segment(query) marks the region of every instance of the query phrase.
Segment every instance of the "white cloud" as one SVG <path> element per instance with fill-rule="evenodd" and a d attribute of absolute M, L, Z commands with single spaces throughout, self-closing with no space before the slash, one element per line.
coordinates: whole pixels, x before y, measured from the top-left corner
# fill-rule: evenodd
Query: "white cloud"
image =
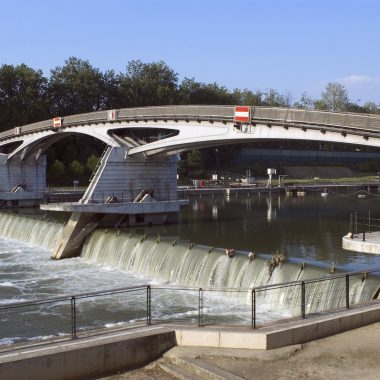
<path fill-rule="evenodd" d="M 380 83 L 380 78 L 376 77 L 372 77 L 368 75 L 364 75 L 352 74 L 353 75 L 346 76 L 342 78 L 338 78 L 338 82 L 349 85 L 364 84 L 376 83 Z"/>

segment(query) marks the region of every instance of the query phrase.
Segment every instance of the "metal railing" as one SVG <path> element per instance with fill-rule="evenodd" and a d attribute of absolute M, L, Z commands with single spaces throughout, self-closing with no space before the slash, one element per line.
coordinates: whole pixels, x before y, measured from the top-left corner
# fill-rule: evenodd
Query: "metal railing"
<path fill-rule="evenodd" d="M 355 134 L 362 134 L 366 130 L 366 136 L 378 136 L 380 129 L 380 115 L 309 110 L 274 107 L 256 107 L 251 107 L 251 122 L 285 125 L 313 128 L 313 126 L 331 130 L 344 131 Z M 234 106 L 210 106 L 180 105 L 176 106 L 164 106 L 150 107 L 128 108 L 115 110 L 116 120 L 108 120 L 108 110 L 62 117 L 62 127 L 90 124 L 100 124 L 124 121 L 171 120 L 181 120 L 233 122 L 234 112 Z M 17 133 L 15 128 L 0 133 L 0 141 L 28 133 L 49 130 L 58 130 L 53 124 L 53 119 L 17 127 Z"/>
<path fill-rule="evenodd" d="M 44 300 L 21 302 L 0 305 L 0 344 L 11 344 L 20 342 L 65 339 L 75 339 L 93 334 L 98 334 L 113 328 L 123 328 L 160 323 L 188 323 L 202 327 L 208 325 L 244 326 L 253 328 L 295 318 L 306 318 L 310 315 L 347 309 L 354 305 L 365 304 L 377 297 L 380 283 L 380 278 L 369 274 L 380 273 L 380 268 L 364 272 L 355 272 L 329 275 L 330 276 L 286 283 L 260 286 L 250 289 L 239 289 L 192 287 L 158 286 L 144 285 L 57 297 Z M 371 278 L 372 283 L 363 295 L 363 282 Z"/>
<path fill-rule="evenodd" d="M 358 215 L 357 212 L 350 213 L 349 227 L 349 231 L 352 235 L 353 238 L 356 235 L 361 235 L 364 242 L 366 239 L 366 233 L 372 233 L 370 232 L 380 231 L 380 217 L 375 217 L 372 215 L 370 209 L 367 214 Z"/>

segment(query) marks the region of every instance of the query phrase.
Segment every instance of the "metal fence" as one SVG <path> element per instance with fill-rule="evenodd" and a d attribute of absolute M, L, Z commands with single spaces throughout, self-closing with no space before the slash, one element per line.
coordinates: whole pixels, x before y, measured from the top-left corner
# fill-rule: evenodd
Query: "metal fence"
<path fill-rule="evenodd" d="M 356 212 L 350 213 L 349 232 L 355 235 L 361 235 L 364 242 L 366 238 L 366 233 L 372 233 L 370 232 L 380 231 L 380 217 L 375 217 L 372 215 L 370 209 L 367 214 L 362 214 L 360 215 Z"/>
<path fill-rule="evenodd" d="M 0 344 L 5 345 L 22 342 L 77 338 L 107 331 L 111 328 L 123 328 L 161 323 L 178 323 L 195 325 L 201 327 L 209 325 L 242 326 L 254 328 L 295 318 L 305 318 L 313 314 L 349 309 L 353 305 L 369 303 L 377 296 L 380 280 L 377 276 L 371 276 L 372 284 L 366 292 L 357 293 L 358 288 L 365 286 L 364 281 L 369 279 L 369 275 L 379 273 L 380 269 L 376 269 L 366 272 L 356 272 L 330 275 L 326 277 L 257 287 L 250 289 L 205 288 L 145 285 L 58 297 L 44 300 L 0 305 Z"/>

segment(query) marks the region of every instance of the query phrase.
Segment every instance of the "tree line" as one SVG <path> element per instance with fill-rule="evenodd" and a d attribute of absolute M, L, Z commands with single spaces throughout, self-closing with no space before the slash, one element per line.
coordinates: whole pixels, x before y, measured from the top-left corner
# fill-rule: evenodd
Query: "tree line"
<path fill-rule="evenodd" d="M 34 69 L 24 64 L 16 65 L 3 64 L 0 68 L 0 131 L 58 116 L 63 116 L 108 109 L 147 106 L 193 104 L 207 104 L 296 107 L 296 108 L 371 113 L 380 113 L 380 105 L 370 102 L 360 105 L 350 101 L 347 89 L 340 83 L 328 83 L 320 98 L 314 99 L 305 93 L 295 102 L 289 93 L 282 94 L 274 89 L 252 91 L 248 89 L 229 89 L 217 83 L 205 83 L 196 81 L 195 78 L 185 78 L 180 81 L 176 72 L 163 61 L 147 63 L 138 60 L 128 61 L 125 71 L 117 73 L 113 70 L 102 71 L 85 60 L 70 56 L 63 66 L 54 67 L 47 78 L 40 69 Z M 98 142 L 84 143 L 83 138 L 74 136 L 65 145 L 59 144 L 49 149 L 48 154 L 51 176 L 61 177 L 65 174 L 78 176 L 90 172 L 96 165 L 95 159 L 102 147 Z"/>

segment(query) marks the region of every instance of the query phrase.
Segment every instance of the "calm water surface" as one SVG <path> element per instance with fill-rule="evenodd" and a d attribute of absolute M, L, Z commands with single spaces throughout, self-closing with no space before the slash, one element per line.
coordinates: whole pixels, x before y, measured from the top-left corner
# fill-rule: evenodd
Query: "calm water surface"
<path fill-rule="evenodd" d="M 286 254 L 290 257 L 306 261 L 321 262 L 327 265 L 334 264 L 348 270 L 358 270 L 374 267 L 380 267 L 380 256 L 346 251 L 342 249 L 342 237 L 349 232 L 349 214 L 354 211 L 367 215 L 370 209 L 373 216 L 380 216 L 380 197 L 376 194 L 361 200 L 354 196 L 343 196 L 330 194 L 326 198 L 317 194 L 307 194 L 303 197 L 294 197 L 276 194 L 270 194 L 233 197 L 227 199 L 223 197 L 207 198 L 192 198 L 189 205 L 182 208 L 180 225 L 156 226 L 143 229 L 139 228 L 134 230 L 141 233 L 164 235 L 214 247 L 230 247 L 235 249 L 269 254 L 278 251 Z"/>

